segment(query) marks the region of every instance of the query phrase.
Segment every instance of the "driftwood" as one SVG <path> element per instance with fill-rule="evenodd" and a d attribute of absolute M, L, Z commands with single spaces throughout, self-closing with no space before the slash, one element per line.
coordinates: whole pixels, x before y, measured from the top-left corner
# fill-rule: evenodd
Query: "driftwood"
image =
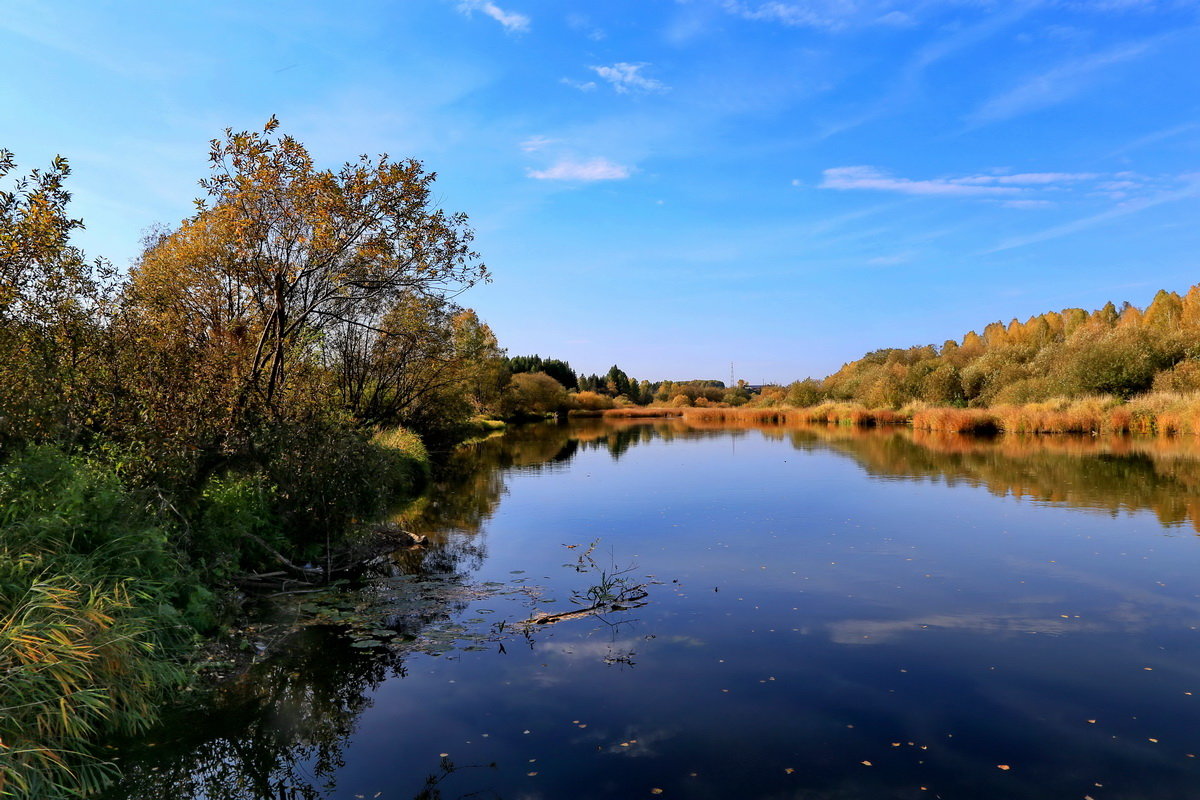
<path fill-rule="evenodd" d="M 641 602 L 649 594 L 643 590 L 638 590 L 616 602 L 608 601 L 600 602 L 586 608 L 571 611 L 548 614 L 538 614 L 517 624 L 527 626 L 552 624 L 562 621 L 598 615 L 640 607 L 646 604 Z"/>

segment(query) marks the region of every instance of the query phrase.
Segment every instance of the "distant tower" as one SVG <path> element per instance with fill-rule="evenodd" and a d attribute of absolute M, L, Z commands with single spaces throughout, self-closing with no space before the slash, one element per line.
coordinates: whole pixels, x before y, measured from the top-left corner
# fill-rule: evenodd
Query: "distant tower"
<path fill-rule="evenodd" d="M 730 388 L 734 388 L 734 363 L 732 360 L 730 363 L 730 381 L 728 385 Z"/>

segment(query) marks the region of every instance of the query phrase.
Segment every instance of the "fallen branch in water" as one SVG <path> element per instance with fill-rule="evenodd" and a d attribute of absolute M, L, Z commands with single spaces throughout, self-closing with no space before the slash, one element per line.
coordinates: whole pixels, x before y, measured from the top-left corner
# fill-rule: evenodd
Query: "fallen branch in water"
<path fill-rule="evenodd" d="M 643 601 L 649 593 L 637 586 L 628 596 L 623 596 L 619 602 L 600 602 L 583 609 L 556 613 L 539 614 L 516 624 L 520 625 L 545 625 L 567 620 L 580 618 L 636 608 L 646 605 Z"/>

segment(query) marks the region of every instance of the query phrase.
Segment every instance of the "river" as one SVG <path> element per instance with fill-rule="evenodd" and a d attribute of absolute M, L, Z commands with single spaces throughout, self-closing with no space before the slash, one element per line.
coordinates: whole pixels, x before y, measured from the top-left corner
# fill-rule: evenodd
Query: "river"
<path fill-rule="evenodd" d="M 429 546 L 403 552 L 366 588 L 308 601 L 299 611 L 328 620 L 292 637 L 242 679 L 171 714 L 159 731 L 118 753 L 127 778 L 110 797 L 184 800 L 359 798 L 996 798 L 1193 798 L 1200 794 L 1200 444 L 1190 439 L 962 437 L 892 429 L 691 427 L 678 420 L 618 423 L 583 420 L 566 425 L 532 425 L 459 449 L 443 467 L 429 496 L 396 513 L 397 523 L 429 537 Z M 603 614 L 576 615 L 599 600 Z"/>

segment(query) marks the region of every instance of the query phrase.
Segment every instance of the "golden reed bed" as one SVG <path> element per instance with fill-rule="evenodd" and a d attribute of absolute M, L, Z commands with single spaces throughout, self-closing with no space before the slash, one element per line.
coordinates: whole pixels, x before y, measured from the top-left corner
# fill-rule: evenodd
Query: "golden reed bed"
<path fill-rule="evenodd" d="M 916 430 L 968 433 L 1054 434 L 1061 433 L 1105 434 L 1200 435 L 1200 393 L 1185 394 L 1157 393 L 1135 397 L 1127 402 L 1111 397 L 1088 397 L 1071 400 L 1057 399 L 1022 405 L 1006 405 L 989 408 L 964 408 L 911 405 L 898 410 L 883 408 L 867 408 L 856 403 L 830 402 L 806 408 L 780 407 L 630 407 L 604 410 L 604 418 L 627 419 L 679 418 L 686 422 L 711 425 L 719 424 L 778 425 L 822 423 L 866 427 L 909 423 Z"/>

